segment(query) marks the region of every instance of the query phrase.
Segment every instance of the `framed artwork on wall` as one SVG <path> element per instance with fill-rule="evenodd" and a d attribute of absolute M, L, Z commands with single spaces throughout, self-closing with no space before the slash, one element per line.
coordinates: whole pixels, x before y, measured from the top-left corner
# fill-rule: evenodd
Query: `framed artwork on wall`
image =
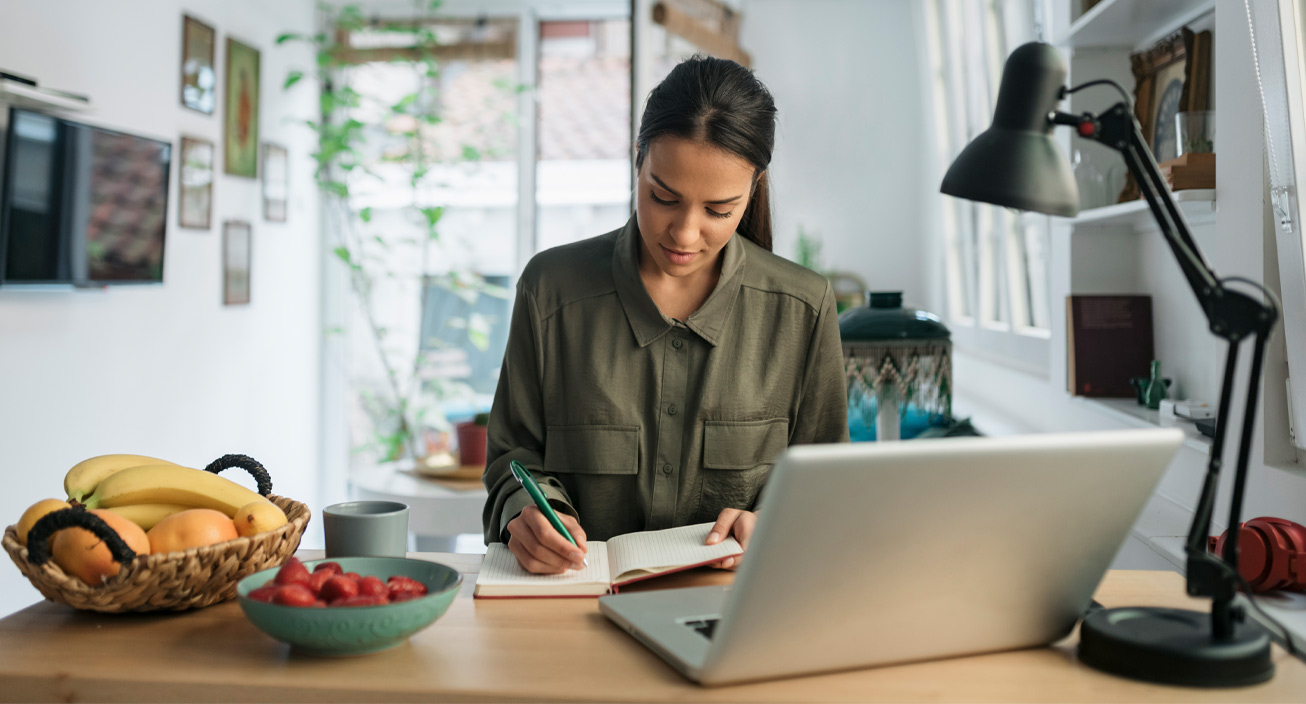
<path fill-rule="evenodd" d="M 288 152 L 285 147 L 271 143 L 264 143 L 262 182 L 264 219 L 271 222 L 285 222 L 287 218 L 288 194 Z"/>
<path fill-rule="evenodd" d="M 251 284 L 251 229 L 249 223 L 242 221 L 230 220 L 224 222 L 223 237 L 223 305 L 250 304 Z"/>
<path fill-rule="evenodd" d="M 260 51 L 229 37 L 226 43 L 226 86 L 224 132 L 224 171 L 228 174 L 252 178 L 257 177 L 259 136 L 260 82 Z"/>
<path fill-rule="evenodd" d="M 208 140 L 182 136 L 180 153 L 178 225 L 183 228 L 209 230 L 211 226 L 214 144 Z"/>
<path fill-rule="evenodd" d="M 1135 113 L 1144 137 L 1159 163 L 1175 159 L 1179 154 L 1177 115 L 1185 112 L 1206 110 L 1209 104 L 1211 34 L 1208 30 L 1197 34 L 1185 28 L 1158 42 L 1146 50 L 1130 55 L 1131 68 L 1135 78 Z M 1119 200 L 1124 201 L 1141 197 L 1137 186 L 1131 175 Z"/>
<path fill-rule="evenodd" d="M 216 103 L 216 82 L 215 59 L 216 33 L 212 27 L 186 14 L 183 18 L 183 42 L 181 76 L 181 102 L 183 106 L 206 114 L 212 114 Z"/>

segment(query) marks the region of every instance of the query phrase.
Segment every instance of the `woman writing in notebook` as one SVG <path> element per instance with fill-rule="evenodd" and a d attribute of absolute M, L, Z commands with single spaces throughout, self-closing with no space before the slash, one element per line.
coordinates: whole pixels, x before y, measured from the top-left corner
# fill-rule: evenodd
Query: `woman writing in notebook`
<path fill-rule="evenodd" d="M 771 253 L 772 239 L 767 176 L 774 140 L 776 110 L 769 92 L 746 68 L 727 60 L 696 56 L 678 65 L 648 98 L 636 142 L 636 213 L 624 227 L 608 234 L 542 252 L 529 261 L 519 280 L 505 358 L 491 414 L 484 481 L 490 495 L 483 515 L 486 542 L 505 542 L 525 570 L 554 574 L 581 566 L 587 538 L 599 540 L 630 532 L 714 521 L 708 544 L 732 535 L 746 549 L 756 521 L 756 503 L 775 456 L 789 445 L 848 440 L 843 366 L 833 293 L 825 278 Z M 509 470 L 513 459 L 529 469 L 577 544 L 573 545 L 552 526 Z M 735 568 L 742 556 L 719 561 L 720 568 Z"/>

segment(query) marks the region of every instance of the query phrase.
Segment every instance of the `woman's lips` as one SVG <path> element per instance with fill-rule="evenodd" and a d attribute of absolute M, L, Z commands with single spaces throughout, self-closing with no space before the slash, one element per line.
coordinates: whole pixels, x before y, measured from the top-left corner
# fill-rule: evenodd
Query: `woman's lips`
<path fill-rule="evenodd" d="M 685 265 L 690 263 L 697 256 L 698 252 L 681 252 L 669 249 L 667 247 L 660 245 L 664 253 L 672 264 L 679 265 Z"/>

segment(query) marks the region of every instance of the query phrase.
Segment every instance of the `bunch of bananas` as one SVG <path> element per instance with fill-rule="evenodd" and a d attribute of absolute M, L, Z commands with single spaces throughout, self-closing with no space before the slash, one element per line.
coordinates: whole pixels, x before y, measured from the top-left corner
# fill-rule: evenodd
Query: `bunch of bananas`
<path fill-rule="evenodd" d="M 208 471 L 181 466 L 168 461 L 140 455 L 110 454 L 91 458 L 74 465 L 65 476 L 64 488 L 70 501 L 81 503 L 88 509 L 103 508 L 118 514 L 147 530 L 168 516 L 193 508 L 208 508 L 217 510 L 233 518 L 242 508 L 257 502 L 270 503 L 266 498 L 230 480 Z"/>

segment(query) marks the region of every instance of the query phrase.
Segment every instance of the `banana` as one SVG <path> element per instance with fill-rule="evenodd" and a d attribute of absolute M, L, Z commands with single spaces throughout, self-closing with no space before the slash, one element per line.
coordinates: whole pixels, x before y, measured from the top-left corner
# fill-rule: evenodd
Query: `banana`
<path fill-rule="evenodd" d="M 73 466 L 67 473 L 64 480 L 64 488 L 70 500 L 82 501 L 94 491 L 101 481 L 112 474 L 126 468 L 145 465 L 175 465 L 169 461 L 140 455 L 128 454 L 108 454 L 87 459 Z"/>
<path fill-rule="evenodd" d="M 145 503 L 113 507 L 106 509 L 127 519 L 147 531 L 164 518 L 178 512 L 195 508 L 195 506 L 185 504 L 163 503 Z"/>
<path fill-rule="evenodd" d="M 254 501 L 268 501 L 264 497 L 230 480 L 206 471 L 174 465 L 148 465 L 123 469 L 107 477 L 84 502 L 87 508 L 110 508 L 149 503 L 166 503 L 216 509 L 231 517 L 242 507 Z"/>

